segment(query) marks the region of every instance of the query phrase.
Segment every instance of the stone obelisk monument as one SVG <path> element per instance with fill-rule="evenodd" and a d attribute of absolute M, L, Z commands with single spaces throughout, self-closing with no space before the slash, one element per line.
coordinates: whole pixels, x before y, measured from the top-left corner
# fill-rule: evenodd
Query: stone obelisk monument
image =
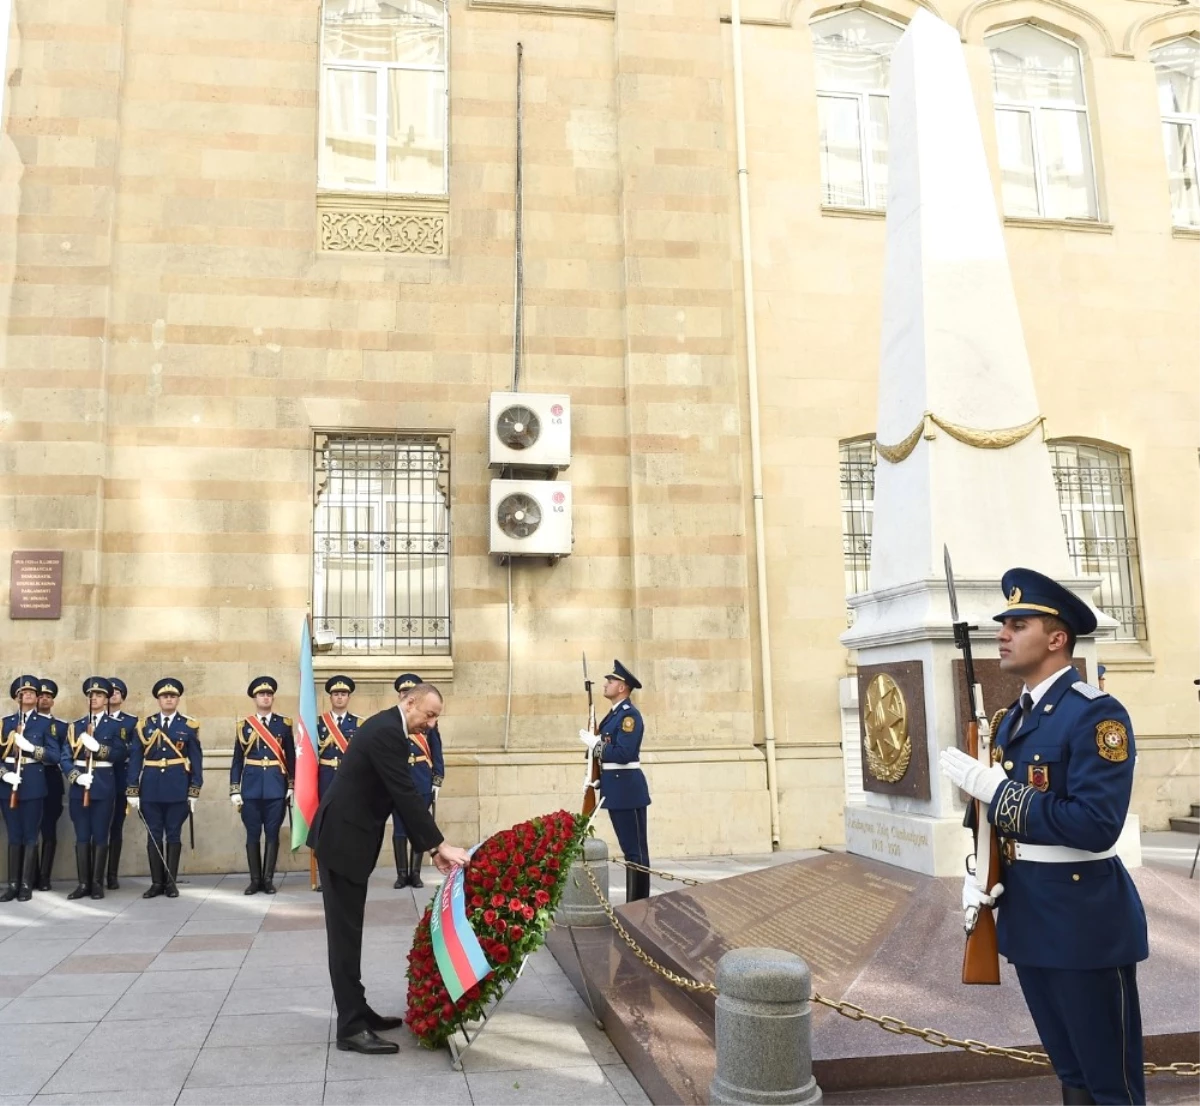
<path fill-rule="evenodd" d="M 942 549 L 952 553 L 960 614 L 980 629 L 971 637 L 976 658 L 996 658 L 992 615 L 1004 605 L 998 582 L 1006 568 L 1021 565 L 1052 575 L 1089 602 L 1099 579 L 1073 576 L 993 189 L 961 43 L 952 27 L 920 9 L 896 47 L 891 69 L 889 182 L 870 589 L 850 600 L 856 623 L 840 640 L 857 651 L 866 803 L 845 809 L 848 850 L 930 875 L 960 875 L 969 846 L 958 792 L 937 771 L 937 752 L 958 741 L 961 708 L 956 708 L 955 659 Z M 1094 674 L 1094 643 L 1082 640 L 1076 653 Z M 1101 635 L 1115 622 L 1101 615 Z M 988 701 L 988 714 L 1006 703 Z"/>

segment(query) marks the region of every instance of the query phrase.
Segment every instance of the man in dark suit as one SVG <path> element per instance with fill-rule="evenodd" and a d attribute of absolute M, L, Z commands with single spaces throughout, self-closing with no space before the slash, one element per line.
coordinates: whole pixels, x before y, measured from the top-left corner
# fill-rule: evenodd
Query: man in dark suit
<path fill-rule="evenodd" d="M 330 974 L 338 1013 L 337 1048 L 371 1054 L 398 1052 L 398 1045 L 377 1036 L 377 1030 L 400 1027 L 403 1018 L 381 1016 L 369 1007 L 361 979 L 361 945 L 368 881 L 380 853 L 386 820 L 394 809 L 401 814 L 415 848 L 430 852 L 437 869 L 444 874 L 467 863 L 470 855 L 463 849 L 446 844 L 423 797 L 415 787 L 409 771 L 409 733 L 422 733 L 435 725 L 444 705 L 437 688 L 423 683 L 402 691 L 398 705 L 373 716 L 359 728 L 340 763 L 336 783 L 323 794 L 307 843 L 317 854 L 325 913 Z"/>

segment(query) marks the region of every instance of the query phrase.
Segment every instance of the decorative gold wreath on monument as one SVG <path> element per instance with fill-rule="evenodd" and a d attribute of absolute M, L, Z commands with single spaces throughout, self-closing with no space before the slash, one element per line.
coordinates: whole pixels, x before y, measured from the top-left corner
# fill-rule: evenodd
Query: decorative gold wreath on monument
<path fill-rule="evenodd" d="M 897 444 L 889 446 L 876 442 L 876 453 L 889 463 L 898 464 L 910 455 L 923 435 L 931 439 L 936 436 L 932 429 L 927 431 L 928 424 L 932 424 L 962 443 L 981 449 L 996 449 L 1007 448 L 1023 440 L 1045 421 L 1045 417 L 1040 415 L 1020 426 L 991 430 L 979 430 L 949 422 L 927 410 L 913 431 Z"/>
<path fill-rule="evenodd" d="M 911 760 L 912 748 L 907 721 L 907 707 L 902 691 L 890 675 L 879 672 L 868 685 L 864 715 L 866 738 L 865 745 L 868 771 L 881 782 L 895 783 L 904 776 Z"/>

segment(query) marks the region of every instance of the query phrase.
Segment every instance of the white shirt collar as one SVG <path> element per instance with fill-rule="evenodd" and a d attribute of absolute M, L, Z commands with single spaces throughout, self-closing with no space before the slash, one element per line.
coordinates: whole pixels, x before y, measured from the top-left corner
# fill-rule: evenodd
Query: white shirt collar
<path fill-rule="evenodd" d="M 1023 689 L 1023 694 L 1029 692 L 1035 707 L 1055 682 L 1067 671 L 1074 666 L 1068 664 L 1053 674 L 1031 689 L 1026 685 Z"/>
<path fill-rule="evenodd" d="M 257 715 L 260 721 L 265 725 L 269 726 L 273 716 L 273 712 L 269 712 L 266 716 L 261 715 Z"/>
<path fill-rule="evenodd" d="M 164 726 L 169 726 L 177 714 L 177 712 L 170 714 L 160 713 L 160 717 Z"/>

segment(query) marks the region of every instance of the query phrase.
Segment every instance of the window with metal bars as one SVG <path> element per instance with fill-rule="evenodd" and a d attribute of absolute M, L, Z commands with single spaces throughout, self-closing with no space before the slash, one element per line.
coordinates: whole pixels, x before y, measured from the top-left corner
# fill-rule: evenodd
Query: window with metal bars
<path fill-rule="evenodd" d="M 869 583 L 869 576 L 873 512 L 874 480 L 876 459 L 873 438 L 840 442 L 840 482 L 841 488 L 843 551 L 846 595 L 853 595 L 865 591 Z"/>
<path fill-rule="evenodd" d="M 355 432 L 317 434 L 314 451 L 315 502 L 314 521 L 313 611 L 315 632 L 334 634 L 333 654 L 397 656 L 449 654 L 451 645 L 450 532 L 450 452 L 448 435 Z"/>
<path fill-rule="evenodd" d="M 1077 574 L 1101 577 L 1097 606 L 1120 623 L 1119 638 L 1144 641 L 1147 632 L 1134 509 L 1130 457 L 1126 450 L 1079 441 L 1061 440 L 1049 443 L 1054 469 L 1054 476 L 1070 558 Z"/>

